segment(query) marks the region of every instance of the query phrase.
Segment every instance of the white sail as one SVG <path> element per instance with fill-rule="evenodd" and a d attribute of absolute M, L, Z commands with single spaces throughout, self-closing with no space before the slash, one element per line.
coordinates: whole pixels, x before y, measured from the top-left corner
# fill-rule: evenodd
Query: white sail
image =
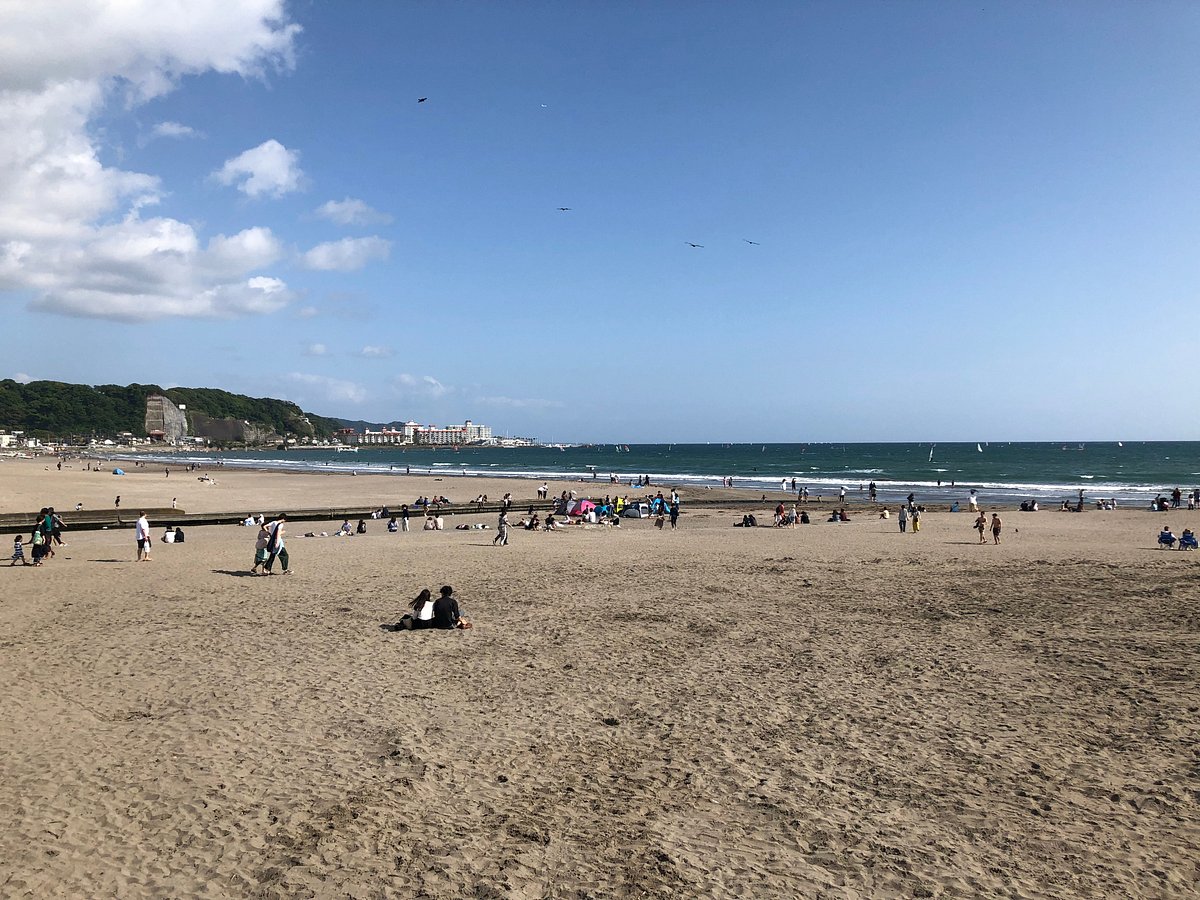
<path fill-rule="evenodd" d="M 982 446 L 981 445 L 977 443 L 977 451 L 981 453 L 983 452 Z"/>

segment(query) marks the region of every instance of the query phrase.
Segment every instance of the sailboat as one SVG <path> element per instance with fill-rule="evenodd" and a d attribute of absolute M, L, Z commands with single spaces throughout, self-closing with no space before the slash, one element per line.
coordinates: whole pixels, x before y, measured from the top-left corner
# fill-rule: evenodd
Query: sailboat
<path fill-rule="evenodd" d="M 934 449 L 936 446 L 936 444 L 931 445 L 930 453 L 929 455 L 928 462 L 932 462 L 934 453 Z"/>
<path fill-rule="evenodd" d="M 982 446 L 978 443 L 977 444 L 977 451 L 981 453 L 983 452 Z"/>

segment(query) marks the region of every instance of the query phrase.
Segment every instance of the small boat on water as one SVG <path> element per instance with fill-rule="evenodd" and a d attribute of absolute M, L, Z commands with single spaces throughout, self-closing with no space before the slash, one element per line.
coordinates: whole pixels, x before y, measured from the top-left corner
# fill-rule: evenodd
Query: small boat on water
<path fill-rule="evenodd" d="M 357 453 L 359 448 L 355 446 L 341 445 L 336 448 L 336 452 L 341 453 Z"/>

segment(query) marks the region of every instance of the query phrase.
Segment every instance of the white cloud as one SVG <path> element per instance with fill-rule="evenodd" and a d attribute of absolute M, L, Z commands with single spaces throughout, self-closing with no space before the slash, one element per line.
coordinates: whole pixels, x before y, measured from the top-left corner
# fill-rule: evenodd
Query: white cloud
<path fill-rule="evenodd" d="M 266 195 L 277 197 L 300 189 L 303 174 L 298 165 L 298 155 L 273 138 L 226 161 L 221 168 L 212 174 L 213 178 L 225 185 L 232 185 L 236 183 L 237 189 L 251 197 Z"/>
<path fill-rule="evenodd" d="M 301 308 L 296 311 L 296 315 L 302 318 L 311 318 L 319 314 L 319 310 L 314 306 L 309 305 Z"/>
<path fill-rule="evenodd" d="M 26 373 L 22 372 L 13 374 L 12 379 L 18 383 L 23 384 L 28 384 L 36 380 L 38 380 Z"/>
<path fill-rule="evenodd" d="M 317 216 L 328 220 L 340 225 L 363 225 L 386 224 L 392 222 L 392 216 L 375 210 L 361 200 L 348 197 L 340 201 L 329 201 L 321 205 L 315 212 Z"/>
<path fill-rule="evenodd" d="M 319 244 L 303 254 L 302 262 L 309 269 L 328 271 L 351 271 L 360 269 L 373 260 L 387 258 L 390 252 L 391 242 L 375 236 L 360 238 L 348 238 Z"/>
<path fill-rule="evenodd" d="M 534 398 L 519 399 L 502 396 L 486 396 L 474 398 L 473 402 L 483 405 L 505 408 L 526 409 L 534 409 L 561 408 L 565 405 L 562 401 Z"/>
<path fill-rule="evenodd" d="M 143 219 L 139 212 L 157 202 L 162 190 L 158 177 L 105 165 L 92 121 L 118 91 L 130 107 L 167 92 L 185 75 L 211 71 L 251 76 L 290 66 L 297 27 L 285 21 L 283 0 L 243 0 L 237 3 L 190 4 L 179 0 L 125 0 L 121 3 L 3 2 L 0 35 L 0 187 L 0 290 L 33 294 L 35 308 L 66 314 L 130 320 L 163 316 L 227 316 L 277 309 L 290 296 L 279 279 L 250 277 L 254 270 L 279 256 L 279 247 L 267 229 L 250 229 L 235 236 L 213 238 L 205 250 L 191 225 L 168 218 Z"/>
<path fill-rule="evenodd" d="M 390 357 L 394 354 L 391 348 L 381 346 L 367 345 L 362 348 L 359 355 L 365 358 L 385 358 Z"/>
<path fill-rule="evenodd" d="M 169 121 L 164 121 L 154 125 L 151 132 L 154 137 L 178 138 L 201 137 L 201 133 L 189 126 L 184 125 L 180 123 Z"/>
<path fill-rule="evenodd" d="M 367 392 L 364 387 L 350 381 L 320 375 L 292 372 L 285 377 L 286 381 L 297 387 L 302 396 L 329 402 L 345 402 L 357 404 L 364 402 L 367 398 Z"/>
<path fill-rule="evenodd" d="M 403 397 L 429 399 L 439 398 L 453 392 L 454 388 L 442 384 L 430 375 L 416 376 L 404 372 L 394 377 L 393 383 L 396 393 Z"/>
<path fill-rule="evenodd" d="M 134 322 L 170 317 L 228 318 L 276 311 L 292 299 L 284 281 L 252 274 L 280 256 L 279 243 L 267 228 L 252 228 L 231 236 L 215 235 L 204 249 L 191 226 L 170 218 L 141 219 L 132 214 L 121 222 L 94 228 L 73 241 L 42 242 L 34 258 L 22 260 L 20 277 L 25 286 L 37 291 L 31 307 L 70 316 L 107 318 Z M 0 272 L 6 268 L 0 253 Z"/>
<path fill-rule="evenodd" d="M 304 351 L 304 355 L 309 356 L 323 356 L 328 355 L 328 349 L 326 345 L 322 343 L 312 343 L 307 345 Z"/>

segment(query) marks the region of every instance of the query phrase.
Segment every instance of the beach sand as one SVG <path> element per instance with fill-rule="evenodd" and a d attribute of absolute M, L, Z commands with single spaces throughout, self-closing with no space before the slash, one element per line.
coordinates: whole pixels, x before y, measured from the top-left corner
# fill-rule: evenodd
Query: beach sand
<path fill-rule="evenodd" d="M 687 509 L 678 532 L 656 530 L 649 520 L 549 534 L 513 530 L 510 547 L 492 547 L 493 531 L 387 533 L 380 521 L 356 538 L 299 538 L 303 522 L 291 528 L 292 577 L 249 578 L 254 533 L 234 525 L 192 528 L 183 546 L 155 544 L 151 563 L 135 563 L 131 530 L 66 532 L 67 546 L 43 568 L 0 568 L 0 892 L 3 897 L 559 897 L 1194 897 L 1200 856 L 1199 554 L 1155 550 L 1159 526 L 1200 528 L 1200 512 L 1005 513 L 1004 543 L 979 547 L 969 514 L 929 513 L 918 535 L 854 510 L 852 523 L 783 529 L 730 527 L 744 510 Z M 532 482 L 215 472 L 216 487 L 150 469 L 121 478 L 12 460 L 0 463 L 0 512 L 88 507 L 179 505 L 191 512 L 409 503 L 418 493 L 533 497 Z M 476 628 L 463 632 L 383 633 L 421 588 L 452 584 Z"/>

